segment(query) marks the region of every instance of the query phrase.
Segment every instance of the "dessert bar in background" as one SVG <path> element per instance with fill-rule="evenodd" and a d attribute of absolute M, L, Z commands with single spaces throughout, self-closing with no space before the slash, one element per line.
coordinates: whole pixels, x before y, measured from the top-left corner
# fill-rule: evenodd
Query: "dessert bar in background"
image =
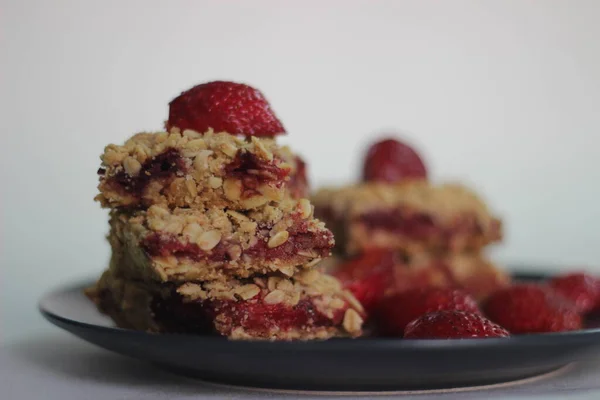
<path fill-rule="evenodd" d="M 377 310 L 382 301 L 399 293 L 417 288 L 440 287 L 461 288 L 480 301 L 496 290 L 509 284 L 509 276 L 484 256 L 485 247 L 502 239 L 502 224 L 479 197 L 464 186 L 457 184 L 433 184 L 428 179 L 425 163 L 413 148 L 395 139 L 387 139 L 376 143 L 368 150 L 363 167 L 363 181 L 349 186 L 324 188 L 314 193 L 315 214 L 333 231 L 336 241 L 335 258 L 327 261 L 327 267 L 361 301 L 373 323 L 377 325 Z M 398 303 L 399 308 L 406 306 Z"/>
<path fill-rule="evenodd" d="M 500 220 L 491 215 L 486 206 L 479 198 L 465 187 L 453 184 L 435 186 L 423 180 L 394 183 L 370 182 L 335 189 L 331 188 L 319 190 L 313 198 L 318 215 L 335 234 L 338 251 L 343 254 L 351 255 L 378 248 L 395 249 L 409 254 L 477 251 L 486 245 L 501 240 L 501 225 Z"/>

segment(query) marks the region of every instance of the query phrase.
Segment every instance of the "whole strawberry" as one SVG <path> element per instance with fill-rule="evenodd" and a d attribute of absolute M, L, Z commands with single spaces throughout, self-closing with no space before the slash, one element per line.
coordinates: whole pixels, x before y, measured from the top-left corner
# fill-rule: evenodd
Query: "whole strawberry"
<path fill-rule="evenodd" d="M 500 326 L 478 314 L 461 311 L 451 310 L 444 310 L 425 314 L 408 324 L 404 332 L 405 339 L 447 339 L 480 338 L 497 338 L 510 336 L 509 332 Z"/>
<path fill-rule="evenodd" d="M 395 255 L 393 251 L 374 249 L 368 251 L 353 259 L 339 266 L 337 271 L 334 274 L 341 282 L 346 289 L 350 291 L 362 304 L 367 314 L 371 314 L 377 305 L 382 299 L 388 287 L 393 283 L 394 275 Z"/>
<path fill-rule="evenodd" d="M 427 172 L 425 166 L 421 158 L 413 148 L 395 139 L 390 138 L 378 142 L 372 145 L 369 149 L 364 162 L 363 177 L 364 181 L 379 181 L 392 183 L 401 181 L 407 179 L 427 179 Z"/>
<path fill-rule="evenodd" d="M 464 311 L 480 315 L 480 311 L 475 300 L 468 294 L 461 290 L 449 288 L 422 288 L 409 290 L 389 297 L 383 300 L 379 305 L 376 312 L 377 318 L 377 324 L 383 334 L 394 336 L 401 336 L 403 333 L 407 324 L 417 318 L 425 314 L 437 311 L 448 310 Z"/>
<path fill-rule="evenodd" d="M 224 131 L 236 135 L 272 137 L 276 135 L 285 133 L 284 127 L 275 115 L 266 99 L 260 91 L 247 85 L 231 82 L 215 81 L 196 86 L 184 92 L 169 103 L 169 117 L 167 123 L 167 130 L 177 126 L 182 130 L 189 129 L 204 133 L 210 128 L 218 132 Z"/>
<path fill-rule="evenodd" d="M 534 284 L 517 284 L 497 291 L 488 298 L 484 306 L 484 313 L 493 321 L 501 325 L 513 334 L 551 332 L 567 331 L 581 329 L 582 325 L 582 319 L 580 314 L 570 302 L 548 287 Z"/>
<path fill-rule="evenodd" d="M 600 279 L 583 272 L 577 272 L 558 276 L 551 279 L 548 283 L 552 288 L 566 298 L 573 302 L 578 311 L 582 313 L 587 313 L 595 309 L 600 301 Z"/>

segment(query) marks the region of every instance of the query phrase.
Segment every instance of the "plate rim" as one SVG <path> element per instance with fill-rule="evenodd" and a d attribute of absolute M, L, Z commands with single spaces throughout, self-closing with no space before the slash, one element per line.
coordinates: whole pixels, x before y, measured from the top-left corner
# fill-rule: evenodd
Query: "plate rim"
<path fill-rule="evenodd" d="M 358 350 L 427 350 L 467 349 L 474 348 L 483 349 L 489 347 L 496 349 L 503 346 L 514 348 L 519 346 L 532 347 L 544 347 L 556 344 L 561 344 L 561 340 L 579 341 L 585 342 L 596 336 L 600 339 L 600 328 L 588 328 L 575 331 L 527 334 L 511 336 L 507 338 L 490 338 L 444 339 L 412 339 L 377 337 L 347 338 L 334 338 L 326 340 L 302 341 L 233 340 L 229 340 L 225 337 L 179 333 L 155 333 L 121 328 L 114 326 L 105 326 L 69 318 L 52 311 L 46 303 L 50 301 L 53 296 L 63 295 L 70 292 L 81 291 L 92 284 L 94 280 L 88 279 L 73 283 L 59 286 L 46 292 L 38 301 L 38 310 L 47 321 L 65 330 L 64 324 L 80 329 L 92 330 L 110 334 L 123 334 L 149 338 L 153 340 L 165 340 L 169 338 L 188 341 L 196 341 L 200 340 L 211 345 L 221 345 L 226 344 L 227 347 L 266 347 L 270 349 L 314 351 L 347 351 L 349 347 Z M 523 275 L 547 277 L 545 273 L 523 273 Z"/>

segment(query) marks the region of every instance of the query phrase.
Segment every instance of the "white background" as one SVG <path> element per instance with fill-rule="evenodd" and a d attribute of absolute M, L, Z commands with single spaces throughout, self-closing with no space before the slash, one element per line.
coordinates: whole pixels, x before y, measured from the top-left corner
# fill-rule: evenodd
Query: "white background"
<path fill-rule="evenodd" d="M 167 114 L 167 101 L 191 85 L 216 78 L 250 83 L 264 92 L 290 132 L 286 140 L 309 160 L 313 185 L 348 182 L 357 177 L 365 145 L 382 132 L 398 131 L 424 153 L 435 181 L 461 180 L 477 189 L 506 221 L 506 243 L 493 252 L 497 260 L 540 267 L 595 266 L 600 272 L 600 111 L 600 1 L 569 0 L 441 1 L 91 1 L 1 1 L 1 136 L 1 269 L 2 337 L 13 338 L 44 326 L 33 311 L 39 294 L 55 285 L 96 275 L 107 264 L 108 248 L 104 241 L 107 213 L 91 200 L 96 193 L 98 157 L 106 143 L 121 142 L 136 131 L 160 129 Z"/>

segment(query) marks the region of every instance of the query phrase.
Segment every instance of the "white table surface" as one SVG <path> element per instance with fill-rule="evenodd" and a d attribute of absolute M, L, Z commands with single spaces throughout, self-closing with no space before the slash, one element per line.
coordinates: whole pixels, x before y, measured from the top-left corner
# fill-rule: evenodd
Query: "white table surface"
<path fill-rule="evenodd" d="M 316 393 L 307 394 L 272 391 L 260 391 L 217 385 L 177 376 L 150 365 L 103 350 L 60 331 L 52 329 L 41 334 L 31 336 L 5 344 L 0 349 L 0 399 L 75 399 L 79 400 L 94 399 L 214 399 L 218 398 L 235 399 L 317 398 L 334 398 L 340 395 Z M 600 358 L 581 361 L 552 376 L 523 383 L 471 391 L 436 393 L 398 393 L 380 398 L 455 399 L 525 399 L 529 400 L 554 399 L 600 399 Z M 374 398 L 371 394 L 352 394 L 340 398 Z"/>

